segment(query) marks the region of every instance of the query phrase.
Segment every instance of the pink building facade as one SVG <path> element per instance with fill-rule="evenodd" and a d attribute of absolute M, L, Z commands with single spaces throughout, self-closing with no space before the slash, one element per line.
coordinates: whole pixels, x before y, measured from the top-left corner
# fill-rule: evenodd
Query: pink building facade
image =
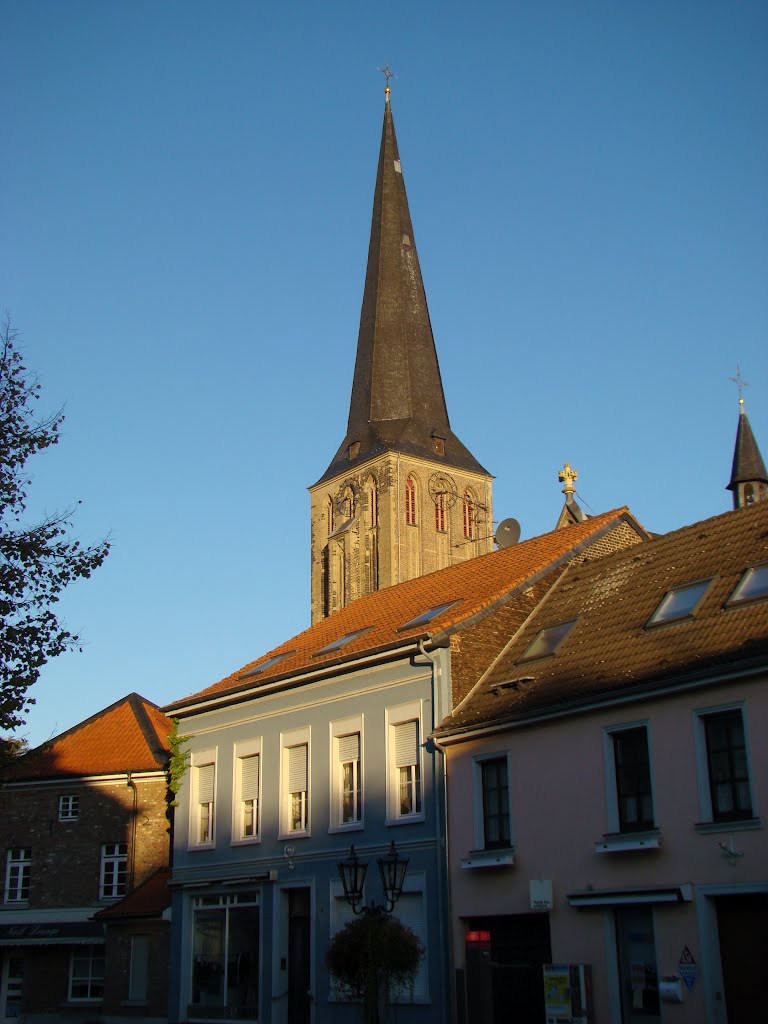
<path fill-rule="evenodd" d="M 498 661 L 437 734 L 446 755 L 448 786 L 448 853 L 458 1022 L 493 1024 L 502 1021 L 586 1020 L 608 1024 L 739 1024 L 768 1017 L 760 1007 L 761 975 L 768 956 L 768 844 L 764 824 L 768 793 L 768 504 L 732 512 L 591 564 L 570 569 L 514 637 Z M 544 964 L 586 965 L 587 997 L 566 1008 L 566 983 L 554 973 L 544 981 Z"/>

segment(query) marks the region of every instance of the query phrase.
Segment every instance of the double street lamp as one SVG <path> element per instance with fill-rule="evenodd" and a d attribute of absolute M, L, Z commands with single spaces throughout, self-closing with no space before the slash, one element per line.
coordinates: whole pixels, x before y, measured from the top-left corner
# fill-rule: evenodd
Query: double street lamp
<path fill-rule="evenodd" d="M 355 914 L 383 912 L 390 914 L 402 894 L 404 881 L 409 859 L 401 856 L 397 853 L 393 840 L 386 855 L 377 858 L 381 882 L 386 902 L 383 907 L 376 907 L 373 903 L 367 908 L 363 903 L 363 890 L 368 863 L 360 860 L 352 844 L 349 856 L 337 863 L 346 899 Z"/>

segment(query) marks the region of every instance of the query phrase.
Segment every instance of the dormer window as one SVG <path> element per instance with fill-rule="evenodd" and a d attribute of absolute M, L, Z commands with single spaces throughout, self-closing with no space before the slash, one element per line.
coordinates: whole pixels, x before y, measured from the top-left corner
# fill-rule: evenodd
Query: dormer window
<path fill-rule="evenodd" d="M 575 625 L 576 619 L 542 629 L 537 635 L 533 641 L 518 660 L 526 660 L 544 657 L 554 654 Z"/>
<path fill-rule="evenodd" d="M 416 626 L 425 624 L 460 603 L 461 599 L 460 599 L 435 606 L 411 619 L 402 626 L 398 628 L 398 631 L 403 631 L 412 628 Z"/>
<path fill-rule="evenodd" d="M 727 604 L 730 605 L 768 597 L 768 563 L 760 565 L 752 566 L 745 571 L 736 587 L 728 599 Z"/>
<path fill-rule="evenodd" d="M 361 443 L 358 441 L 356 441 L 351 443 L 348 447 L 348 457 L 349 461 L 351 461 L 358 457 L 360 451 Z"/>
<path fill-rule="evenodd" d="M 445 439 L 434 434 L 432 438 L 433 443 L 433 447 L 435 454 L 441 455 L 445 455 Z"/>
<path fill-rule="evenodd" d="M 357 638 L 372 629 L 374 627 L 365 627 L 350 632 L 330 642 L 316 652 L 316 656 L 333 652 L 339 650 L 350 643 Z"/>
<path fill-rule="evenodd" d="M 710 578 L 671 589 L 666 593 L 658 606 L 647 622 L 645 626 L 653 626 L 692 617 L 712 582 L 712 578 Z"/>

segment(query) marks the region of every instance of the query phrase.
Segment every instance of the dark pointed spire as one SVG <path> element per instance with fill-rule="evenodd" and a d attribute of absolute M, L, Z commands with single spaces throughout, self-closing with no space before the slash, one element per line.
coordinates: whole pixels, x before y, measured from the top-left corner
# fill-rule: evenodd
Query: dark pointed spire
<path fill-rule="evenodd" d="M 347 433 L 345 438 L 321 480 L 332 477 L 385 451 L 400 452 L 487 475 L 484 469 L 451 431 L 406 194 L 387 85 L 383 127 L 374 200 L 369 250 Z"/>
<path fill-rule="evenodd" d="M 730 483 L 726 487 L 734 493 L 734 507 L 760 500 L 768 486 L 768 474 L 745 410 L 744 399 L 739 397 L 740 410 Z M 748 485 L 753 485 L 751 490 L 747 491 Z"/>

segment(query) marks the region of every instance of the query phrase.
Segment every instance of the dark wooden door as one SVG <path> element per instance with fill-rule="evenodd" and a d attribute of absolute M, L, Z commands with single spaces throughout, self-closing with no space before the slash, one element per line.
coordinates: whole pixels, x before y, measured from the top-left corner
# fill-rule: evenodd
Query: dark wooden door
<path fill-rule="evenodd" d="M 306 888 L 289 889 L 288 926 L 288 1024 L 309 1024 L 311 999 L 310 993 L 311 977 L 310 948 L 310 890 Z"/>

